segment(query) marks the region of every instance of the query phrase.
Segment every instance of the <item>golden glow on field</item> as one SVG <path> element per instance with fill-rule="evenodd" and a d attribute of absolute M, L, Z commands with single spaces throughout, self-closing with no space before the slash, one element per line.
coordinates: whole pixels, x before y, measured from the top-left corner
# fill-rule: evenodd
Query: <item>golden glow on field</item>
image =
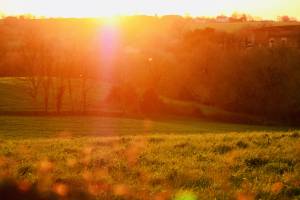
<path fill-rule="evenodd" d="M 234 12 L 241 12 L 250 14 L 256 16 L 260 16 L 264 18 L 275 18 L 280 15 L 288 15 L 296 17 L 300 17 L 300 0 L 104 0 L 106 1 L 98 0 L 0 0 L 0 11 L 8 15 L 31 14 L 39 16 L 54 17 L 96 17 L 120 15 L 144 14 L 155 15 L 175 14 L 197 16 L 213 16 L 221 14 L 229 15 Z"/>

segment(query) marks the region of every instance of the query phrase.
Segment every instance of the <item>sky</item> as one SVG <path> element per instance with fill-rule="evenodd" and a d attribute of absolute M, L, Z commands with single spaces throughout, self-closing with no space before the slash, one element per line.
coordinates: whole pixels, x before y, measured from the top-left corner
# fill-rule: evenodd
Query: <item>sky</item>
<path fill-rule="evenodd" d="M 278 16 L 287 15 L 300 19 L 300 0 L 0 0 L 0 12 L 9 15 L 32 14 L 37 16 L 56 17 L 96 17 L 120 15 L 132 15 L 136 14 L 159 15 L 174 14 L 196 16 L 214 16 L 222 14 L 226 15 L 230 15 L 234 12 L 245 13 L 266 19 L 276 19 Z"/>

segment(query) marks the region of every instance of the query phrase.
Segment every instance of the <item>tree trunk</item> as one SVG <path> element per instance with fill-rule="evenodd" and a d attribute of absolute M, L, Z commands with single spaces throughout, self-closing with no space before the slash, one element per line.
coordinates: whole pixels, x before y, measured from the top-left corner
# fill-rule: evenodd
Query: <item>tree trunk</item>
<path fill-rule="evenodd" d="M 50 91 L 51 86 L 52 82 L 52 79 L 50 77 L 46 77 L 44 81 L 44 111 L 47 113 L 49 109 L 49 105 Z"/>
<path fill-rule="evenodd" d="M 71 79 L 69 77 L 68 82 L 68 87 L 69 97 L 70 103 L 69 101 L 71 108 L 71 112 L 74 112 L 74 108 L 73 95 L 73 91 Z"/>
<path fill-rule="evenodd" d="M 86 78 L 83 78 L 82 81 L 82 109 L 83 113 L 86 113 L 87 107 L 87 89 L 86 82 L 87 82 Z"/>
<path fill-rule="evenodd" d="M 57 113 L 60 113 L 62 105 L 64 93 L 65 93 L 65 87 L 63 78 L 61 78 L 60 81 L 60 85 L 58 86 L 58 90 L 56 96 L 56 109 Z"/>

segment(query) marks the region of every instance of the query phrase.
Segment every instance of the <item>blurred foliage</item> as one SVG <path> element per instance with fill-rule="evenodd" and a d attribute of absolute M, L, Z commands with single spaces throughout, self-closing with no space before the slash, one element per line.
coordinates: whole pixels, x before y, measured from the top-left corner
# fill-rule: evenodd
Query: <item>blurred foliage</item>
<path fill-rule="evenodd" d="M 225 199 L 299 199 L 299 194 L 300 159 L 299 138 L 293 138 L 293 132 L 273 132 L 269 135 L 271 142 L 265 147 L 260 146 L 269 138 L 261 136 L 263 132 L 252 131 L 247 133 L 211 133 L 175 135 L 162 135 L 112 136 L 98 137 L 94 136 L 80 137 L 69 135 L 62 135 L 50 138 L 34 137 L 23 139 L 21 136 L 9 139 L 3 138 L 0 143 L 0 199 L 65 199 L 82 199 L 148 199 L 171 200 Z M 235 144 L 241 141 L 247 141 L 247 148 L 241 148 Z M 11 153 L 7 154 L 6 149 L 10 149 Z"/>

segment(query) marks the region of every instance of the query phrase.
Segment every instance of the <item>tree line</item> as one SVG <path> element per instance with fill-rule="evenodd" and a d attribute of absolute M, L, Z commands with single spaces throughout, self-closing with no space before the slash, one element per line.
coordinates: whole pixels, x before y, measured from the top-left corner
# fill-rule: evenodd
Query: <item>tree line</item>
<path fill-rule="evenodd" d="M 142 107 L 154 110 L 161 105 L 158 100 L 161 96 L 184 101 L 190 101 L 221 108 L 230 111 L 279 119 L 291 120 L 299 118 L 300 108 L 300 95 L 298 91 L 300 87 L 300 49 L 283 46 L 273 48 L 255 46 L 251 48 L 245 48 L 240 45 L 245 38 L 241 31 L 234 31 L 218 30 L 197 25 L 195 19 L 184 18 L 173 16 L 161 18 L 141 16 L 122 19 L 115 24 L 110 24 L 105 21 L 88 19 L 13 19 L 0 21 L 0 76 L 16 76 L 26 85 L 27 91 L 33 102 L 42 98 L 45 112 L 49 111 L 50 98 L 54 99 L 56 112 L 60 112 L 66 98 L 71 103 L 70 110 L 87 111 L 89 103 L 87 98 L 95 80 L 111 83 L 113 86 L 109 95 L 111 101 L 116 100 L 126 108 Z M 243 22 L 240 29 L 246 25 Z"/>

